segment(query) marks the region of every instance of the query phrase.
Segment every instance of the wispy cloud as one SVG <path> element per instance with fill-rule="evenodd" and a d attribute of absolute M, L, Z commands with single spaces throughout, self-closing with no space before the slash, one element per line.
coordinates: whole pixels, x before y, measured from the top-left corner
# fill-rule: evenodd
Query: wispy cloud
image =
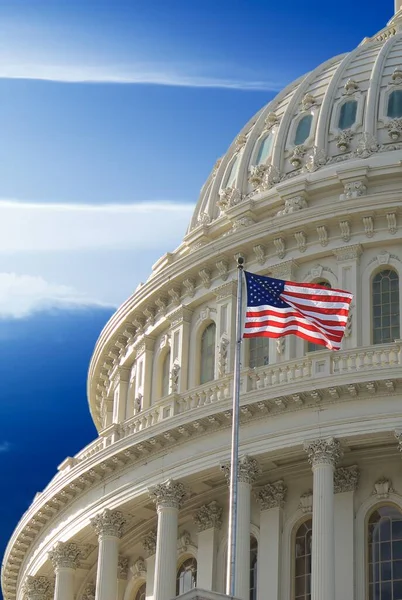
<path fill-rule="evenodd" d="M 1 442 L 0 443 L 0 453 L 4 453 L 9 451 L 11 446 L 9 442 L 5 441 Z"/>
<path fill-rule="evenodd" d="M 150 85 L 201 88 L 215 88 L 252 91 L 280 91 L 286 84 L 282 81 L 277 81 L 231 78 L 212 76 L 204 76 L 191 74 L 186 70 L 179 67 L 173 69 L 168 65 L 133 65 L 129 67 L 115 66 L 57 65 L 34 63 L 11 64 L 5 62 L 0 62 L 0 78 L 7 79 L 18 79 L 39 80 L 66 83 L 88 83 Z"/>
<path fill-rule="evenodd" d="M 0 318 L 23 318 L 37 312 L 56 308 L 61 309 L 72 309 L 88 307 L 101 307 L 110 306 L 97 300 L 90 298 L 68 286 L 51 283 L 39 276 L 19 275 L 12 273 L 0 273 Z M 4 442 L 0 444 L 0 452 L 8 450 L 8 443 Z"/>
<path fill-rule="evenodd" d="M 183 237 L 193 209 L 193 204 L 169 202 L 156 202 L 121 205 L 95 205 L 18 202 L 14 200 L 0 199 L 0 253 L 42 251 L 53 251 L 93 249 L 137 249 L 142 251 L 163 245 L 167 249 Z"/>

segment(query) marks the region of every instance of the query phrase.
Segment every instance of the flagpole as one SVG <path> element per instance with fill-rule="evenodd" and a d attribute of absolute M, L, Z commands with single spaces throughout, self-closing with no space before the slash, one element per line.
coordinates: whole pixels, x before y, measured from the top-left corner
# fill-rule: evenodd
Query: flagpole
<path fill-rule="evenodd" d="M 232 597 L 235 596 L 236 552 L 237 539 L 237 511 L 238 489 L 238 464 L 239 458 L 238 454 L 239 442 L 239 408 L 240 386 L 240 366 L 242 334 L 242 302 L 243 280 L 243 272 L 244 258 L 239 256 L 237 260 L 238 275 L 237 284 L 236 331 L 236 342 L 234 362 L 234 379 L 232 421 L 232 443 L 231 448 L 230 481 L 229 519 L 227 569 L 226 594 Z"/>

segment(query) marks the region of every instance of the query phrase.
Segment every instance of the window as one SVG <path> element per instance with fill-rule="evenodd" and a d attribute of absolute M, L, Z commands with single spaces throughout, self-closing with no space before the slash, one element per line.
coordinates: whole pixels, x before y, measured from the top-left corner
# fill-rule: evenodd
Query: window
<path fill-rule="evenodd" d="M 214 323 L 207 326 L 202 335 L 201 340 L 201 364 L 200 383 L 202 384 L 213 380 L 215 373 L 215 347 L 216 327 Z"/>
<path fill-rule="evenodd" d="M 256 160 L 256 164 L 258 165 L 266 163 L 267 160 L 271 154 L 272 147 L 273 143 L 273 136 L 271 132 L 260 144 Z"/>
<path fill-rule="evenodd" d="M 369 600 L 399 600 L 402 596 L 402 512 L 396 507 L 389 505 L 377 508 L 371 515 L 368 524 L 368 574 Z"/>
<path fill-rule="evenodd" d="M 176 595 L 179 595 L 189 591 L 196 587 L 197 565 L 197 561 L 193 558 L 189 558 L 183 562 L 177 573 L 176 588 Z"/>
<path fill-rule="evenodd" d="M 393 118 L 402 117 L 402 90 L 395 90 L 389 95 L 388 100 L 387 116 Z"/>
<path fill-rule="evenodd" d="M 311 555 L 312 533 L 312 520 L 310 519 L 300 525 L 296 532 L 294 554 L 294 600 L 310 600 L 311 596 Z"/>
<path fill-rule="evenodd" d="M 237 175 L 238 168 L 240 160 L 240 154 L 237 154 L 235 159 L 234 159 L 229 167 L 225 187 L 231 187 L 234 185 Z"/>
<path fill-rule="evenodd" d="M 165 397 L 165 396 L 169 395 L 169 391 L 170 385 L 169 387 L 170 379 L 170 352 L 168 352 L 165 357 L 163 362 L 162 371 L 162 382 L 161 397 Z"/>
<path fill-rule="evenodd" d="M 354 124 L 356 120 L 357 108 L 357 101 L 353 100 L 344 103 L 341 107 L 339 117 L 338 127 L 342 130 L 349 129 Z"/>
<path fill-rule="evenodd" d="M 257 565 L 258 549 L 258 545 L 257 541 L 255 537 L 251 536 L 250 541 L 250 589 L 249 600 L 257 600 Z"/>
<path fill-rule="evenodd" d="M 309 137 L 311 128 L 312 120 L 313 119 L 312 115 L 305 115 L 299 122 L 297 126 L 294 142 L 295 145 L 300 145 L 304 143 L 307 139 Z"/>
<path fill-rule="evenodd" d="M 269 338 L 265 337 L 256 337 L 249 339 L 249 367 L 254 368 L 270 364 L 269 363 Z"/>
<path fill-rule="evenodd" d="M 399 291 L 399 278 L 397 273 L 390 269 L 385 269 L 375 275 L 372 284 L 372 303 L 373 325 L 373 344 L 392 342 L 400 337 Z"/>
<path fill-rule="evenodd" d="M 324 346 L 319 344 L 315 344 L 314 342 L 308 342 L 307 345 L 307 351 L 310 352 L 322 350 L 325 348 Z M 328 281 L 324 280 L 320 280 L 322 281 L 313 282 L 328 289 L 331 289 L 331 285 Z"/>
<path fill-rule="evenodd" d="M 135 600 L 146 600 L 146 582 L 145 584 L 144 582 L 138 590 L 135 596 Z"/>

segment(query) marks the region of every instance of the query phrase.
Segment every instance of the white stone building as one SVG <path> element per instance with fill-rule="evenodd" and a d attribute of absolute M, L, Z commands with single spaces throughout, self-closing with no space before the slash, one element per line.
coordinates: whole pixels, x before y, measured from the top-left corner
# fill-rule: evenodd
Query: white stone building
<path fill-rule="evenodd" d="M 53 480 L 37 497 L 16 528 L 5 555 L 1 581 L 5 600 L 123 600 L 168 600 L 193 587 L 224 592 L 228 504 L 228 490 L 223 466 L 229 459 L 237 255 L 245 256 L 247 270 L 289 280 L 322 282 L 354 292 L 354 301 L 342 349 L 335 353 L 294 338 L 245 340 L 242 351 L 239 517 L 237 596 L 242 600 L 399 600 L 402 596 L 402 400 L 401 282 L 402 278 L 402 13 L 399 9 L 386 28 L 361 43 L 354 52 L 331 59 L 287 87 L 247 123 L 205 182 L 186 236 L 178 249 L 160 258 L 149 279 L 119 309 L 101 333 L 91 361 L 88 380 L 89 405 L 100 436 L 76 456 L 65 459 Z"/>

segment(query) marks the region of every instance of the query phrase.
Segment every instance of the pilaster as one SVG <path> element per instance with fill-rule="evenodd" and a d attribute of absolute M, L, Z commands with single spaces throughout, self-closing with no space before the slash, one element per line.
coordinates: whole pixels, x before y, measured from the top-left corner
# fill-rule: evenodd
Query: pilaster
<path fill-rule="evenodd" d="M 217 312 L 217 339 L 218 351 L 216 354 L 217 363 L 215 367 L 215 371 L 219 377 L 223 377 L 228 373 L 233 371 L 236 333 L 236 315 L 237 293 L 237 282 L 233 280 L 225 283 L 214 290 L 216 296 Z"/>
<path fill-rule="evenodd" d="M 119 366 L 116 370 L 112 381 L 113 397 L 113 423 L 122 423 L 126 418 L 127 397 L 130 377 L 130 369 L 128 368 Z"/>
<path fill-rule="evenodd" d="M 191 320 L 193 311 L 188 308 L 181 306 L 169 315 L 171 339 L 171 363 L 170 367 L 171 379 L 171 393 L 184 393 L 188 388 L 188 378 L 189 360 L 190 346 Z"/>
<path fill-rule="evenodd" d="M 216 573 L 217 555 L 219 536 L 219 531 L 222 525 L 222 508 L 214 501 L 200 507 L 195 515 L 194 520 L 198 530 L 197 578 L 197 587 L 207 590 L 213 590 L 214 583 L 216 580 Z"/>
<path fill-rule="evenodd" d="M 153 337 L 144 335 L 135 347 L 136 353 L 136 380 L 135 399 L 140 399 L 141 407 L 135 406 L 135 411 L 142 410 L 149 408 L 151 404 L 151 395 L 152 377 L 153 359 L 155 339 Z"/>
<path fill-rule="evenodd" d="M 349 320 L 345 332 L 342 347 L 346 349 L 359 347 L 363 345 L 362 334 L 362 314 L 358 307 L 361 307 L 361 288 L 360 265 L 360 257 L 363 252 L 362 246 L 359 244 L 337 248 L 333 252 L 337 260 L 338 268 L 338 288 L 351 292 L 353 297 L 349 314 Z"/>

